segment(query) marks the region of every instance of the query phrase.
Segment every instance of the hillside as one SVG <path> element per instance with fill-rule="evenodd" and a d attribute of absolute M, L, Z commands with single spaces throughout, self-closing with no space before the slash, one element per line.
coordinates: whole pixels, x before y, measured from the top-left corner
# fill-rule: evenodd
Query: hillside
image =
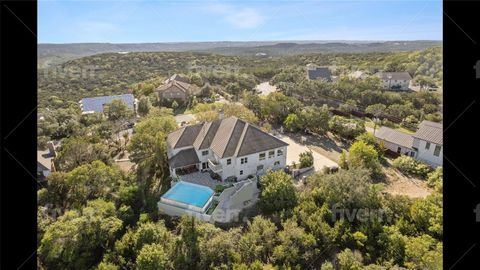
<path fill-rule="evenodd" d="M 441 45 L 441 41 L 396 41 L 380 42 L 340 41 L 294 41 L 290 42 L 270 41 L 262 42 L 189 42 L 167 43 L 138 43 L 134 44 L 88 43 L 64 44 L 38 44 L 38 66 L 41 68 L 63 63 L 69 60 L 92 55 L 104 53 L 119 52 L 207 52 L 226 55 L 254 55 L 261 52 L 271 56 L 292 55 L 311 53 L 338 53 L 342 52 L 346 53 L 367 52 L 391 52 L 421 50 L 427 48 Z"/>

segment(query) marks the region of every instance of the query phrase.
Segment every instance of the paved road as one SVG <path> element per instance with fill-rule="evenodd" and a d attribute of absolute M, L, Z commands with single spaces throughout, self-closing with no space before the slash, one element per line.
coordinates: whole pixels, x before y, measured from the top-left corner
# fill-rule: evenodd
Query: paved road
<path fill-rule="evenodd" d="M 287 151 L 287 165 L 291 165 L 293 161 L 299 164 L 299 154 L 306 151 L 310 151 L 310 149 L 305 145 L 300 144 L 296 142 L 287 136 L 285 135 L 277 135 L 280 139 L 289 144 Z M 320 171 L 325 166 L 329 167 L 334 166 L 338 166 L 338 164 L 324 156 L 315 151 L 312 151 L 313 156 L 314 160 L 314 165 L 315 171 Z"/>

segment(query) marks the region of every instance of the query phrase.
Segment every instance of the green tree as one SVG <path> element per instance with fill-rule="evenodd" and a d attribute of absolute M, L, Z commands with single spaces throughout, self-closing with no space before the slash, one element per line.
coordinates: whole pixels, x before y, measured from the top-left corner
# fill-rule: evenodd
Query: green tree
<path fill-rule="evenodd" d="M 419 199 L 412 205 L 411 209 L 411 213 L 412 219 L 417 228 L 422 231 L 429 234 L 434 237 L 441 239 L 443 235 L 443 213 L 442 209 L 443 207 L 442 194 L 432 194 L 423 199 Z"/>
<path fill-rule="evenodd" d="M 353 251 L 347 248 L 338 254 L 337 255 L 338 260 L 339 270 L 359 270 L 363 269 L 363 259 L 361 255 L 358 251 Z"/>
<path fill-rule="evenodd" d="M 380 165 L 377 152 L 373 146 L 367 144 L 363 141 L 356 141 L 349 149 L 349 155 L 348 162 L 350 167 L 363 167 L 371 170 L 372 174 L 375 175 L 381 174 L 381 165 Z"/>
<path fill-rule="evenodd" d="M 313 166 L 314 162 L 314 158 L 312 153 L 311 151 L 307 151 L 299 154 L 300 168 L 305 168 Z"/>
<path fill-rule="evenodd" d="M 167 178 L 169 176 L 166 139 L 167 135 L 177 127 L 174 117 L 168 116 L 166 117 L 149 117 L 139 122 L 135 127 L 135 132 L 130 141 L 128 148 L 130 160 L 138 165 L 137 174 L 142 183 L 148 190 L 154 194 L 159 191 L 166 191 L 169 187 L 169 182 Z"/>
<path fill-rule="evenodd" d="M 117 99 L 111 102 L 104 105 L 104 112 L 109 120 L 114 121 L 123 120 L 133 116 L 133 110 L 129 108 L 127 104 L 124 101 Z"/>
<path fill-rule="evenodd" d="M 138 113 L 142 116 L 146 116 L 149 112 L 152 105 L 149 98 L 145 96 L 144 96 L 140 98 L 138 104 L 138 110 L 137 108 Z"/>
<path fill-rule="evenodd" d="M 293 132 L 298 130 L 303 128 L 301 127 L 303 127 L 301 119 L 294 113 L 290 113 L 285 119 L 283 123 L 287 129 Z"/>
<path fill-rule="evenodd" d="M 113 203 L 101 200 L 89 201 L 87 206 L 80 210 L 72 210 L 68 211 L 47 228 L 39 245 L 38 252 L 38 256 L 47 268 L 56 269 L 88 269 L 98 264 L 101 258 L 102 251 L 111 246 L 113 242 L 122 228 L 122 221 L 116 217 L 116 211 Z"/>
<path fill-rule="evenodd" d="M 167 255 L 163 249 L 163 246 L 160 244 L 150 244 L 143 246 L 138 255 L 136 262 L 136 269 L 141 270 L 160 270 L 168 268 L 169 261 Z"/>
<path fill-rule="evenodd" d="M 62 144 L 54 160 L 57 169 L 61 171 L 69 171 L 80 165 L 91 163 L 91 162 L 96 160 L 100 160 L 106 164 L 111 164 L 112 160 L 111 161 L 110 153 L 108 147 L 103 144 L 99 143 L 90 143 L 87 139 L 79 137 L 70 137 L 62 140 Z"/>
<path fill-rule="evenodd" d="M 284 172 L 280 170 L 278 171 L 269 171 L 264 175 L 260 179 L 261 188 L 260 203 L 262 209 L 266 212 L 271 212 L 294 208 L 293 207 L 297 204 L 297 197 L 292 177 Z"/>
<path fill-rule="evenodd" d="M 198 229 L 194 217 L 183 216 L 178 227 L 180 233 L 180 239 L 176 241 L 174 252 L 175 256 L 174 261 L 174 267 L 177 269 L 195 269 L 200 261 L 199 238 L 198 240 L 199 234 Z"/>
<path fill-rule="evenodd" d="M 308 262 L 313 259 L 316 253 L 315 247 L 316 243 L 315 238 L 310 234 L 306 232 L 303 228 L 299 227 L 294 220 L 289 219 L 282 224 L 283 230 L 278 233 L 279 244 L 274 248 L 273 259 L 275 264 L 289 268 L 304 268 L 308 266 Z"/>
<path fill-rule="evenodd" d="M 248 223 L 246 232 L 243 233 L 239 242 L 239 248 L 243 263 L 244 262 L 253 263 L 257 258 L 263 261 L 268 261 L 272 254 L 274 248 L 277 241 L 277 237 L 276 233 L 277 229 L 274 223 L 267 219 L 261 216 L 256 216 L 253 221 Z"/>

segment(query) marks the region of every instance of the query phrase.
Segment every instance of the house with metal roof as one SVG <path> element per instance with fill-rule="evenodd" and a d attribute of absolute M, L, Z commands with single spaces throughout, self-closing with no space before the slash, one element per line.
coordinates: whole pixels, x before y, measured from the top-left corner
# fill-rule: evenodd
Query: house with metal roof
<path fill-rule="evenodd" d="M 319 67 L 314 64 L 311 64 L 311 63 L 307 65 L 307 79 L 311 80 L 322 79 L 326 80 L 327 81 L 332 81 L 332 75 L 330 69 L 327 67 Z"/>
<path fill-rule="evenodd" d="M 412 147 L 416 152 L 415 158 L 423 161 L 435 167 L 442 166 L 443 162 L 443 124 L 424 120 L 421 122 L 417 131 L 413 136 L 413 140 Z"/>
<path fill-rule="evenodd" d="M 104 113 L 104 106 L 109 103 L 115 100 L 121 100 L 131 109 L 136 112 L 137 102 L 132 94 L 124 94 L 122 95 L 104 96 L 84 98 L 79 102 L 80 107 L 82 111 L 82 114 L 99 113 Z"/>
<path fill-rule="evenodd" d="M 413 143 L 413 138 L 411 134 L 409 134 L 387 127 L 383 126 L 375 132 L 375 137 L 383 142 L 385 148 L 391 151 L 400 155 L 406 155 L 414 157 L 415 156 L 415 152 L 412 147 Z"/>
<path fill-rule="evenodd" d="M 235 117 L 228 118 L 182 127 L 169 134 L 167 138 L 168 159 L 171 175 L 175 176 L 200 171 L 210 171 L 223 181 L 230 177 L 240 180 L 245 179 L 249 176 L 263 175 L 268 169 L 276 170 L 285 168 L 287 149 L 288 144 L 255 126 Z"/>
<path fill-rule="evenodd" d="M 385 148 L 398 154 L 407 155 L 427 163 L 434 167 L 442 166 L 443 162 L 443 124 L 424 120 L 420 124 L 418 129 L 415 134 L 409 134 L 393 129 L 386 127 L 382 127 L 375 133 L 375 137 L 383 142 Z"/>
<path fill-rule="evenodd" d="M 374 74 L 379 77 L 381 80 L 383 84 L 383 88 L 385 89 L 392 90 L 400 90 L 404 91 L 410 89 L 410 82 L 412 79 L 411 75 L 407 72 L 377 72 L 379 73 Z"/>

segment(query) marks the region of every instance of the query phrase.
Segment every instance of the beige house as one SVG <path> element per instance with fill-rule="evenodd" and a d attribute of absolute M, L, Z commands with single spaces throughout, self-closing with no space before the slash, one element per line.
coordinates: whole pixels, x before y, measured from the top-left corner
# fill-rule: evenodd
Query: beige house
<path fill-rule="evenodd" d="M 163 100 L 176 100 L 187 101 L 190 96 L 199 94 L 200 89 L 195 85 L 189 84 L 187 79 L 177 74 L 175 74 L 165 81 L 164 84 L 155 89 L 159 96 Z"/>

